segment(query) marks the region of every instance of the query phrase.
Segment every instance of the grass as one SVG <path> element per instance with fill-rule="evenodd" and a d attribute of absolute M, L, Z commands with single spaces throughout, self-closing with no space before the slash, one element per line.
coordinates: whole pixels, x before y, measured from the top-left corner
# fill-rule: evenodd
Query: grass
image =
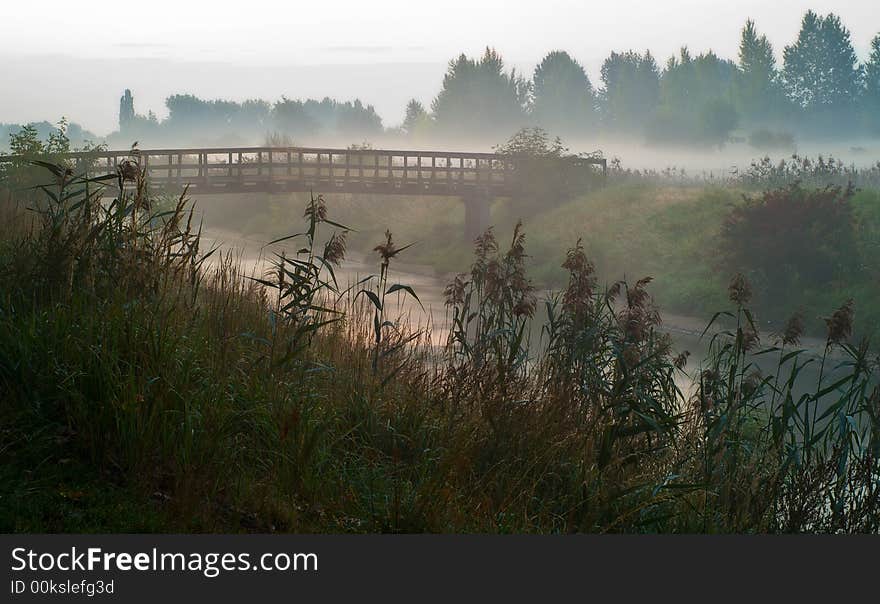
<path fill-rule="evenodd" d="M 715 335 L 692 394 L 678 390 L 684 361 L 657 328 L 659 316 L 649 280 L 603 283 L 585 247 L 575 246 L 556 256 L 565 279 L 559 292 L 545 299 L 530 282 L 526 238 L 519 227 L 510 240 L 487 232 L 477 243 L 470 269 L 447 290 L 452 324 L 445 347 L 435 348 L 429 333 L 413 330 L 390 302 L 407 287 L 387 281 L 387 266 L 419 248 L 398 248 L 390 234 L 377 239 L 376 275 L 343 292 L 332 276 L 352 236 L 330 201 L 310 197 L 288 232 L 300 232 L 266 275 L 245 275 L 232 257 L 204 248 L 197 218 L 184 194 L 169 208 L 157 208 L 137 174 L 132 192 L 103 205 L 93 191 L 102 184 L 47 163 L 47 182 L 35 212 L 5 208 L 16 220 L 0 239 L 0 462 L 0 527 L 7 531 L 512 532 L 877 532 L 880 528 L 880 400 L 878 359 L 863 345 L 852 345 L 849 306 L 840 307 L 829 327 L 827 364 L 805 395 L 798 377 L 812 361 L 798 350 L 801 327 L 792 324 L 776 342 L 757 347 L 746 281 L 733 281 L 727 303 L 731 328 Z M 540 305 L 549 317 L 538 352 L 525 341 Z M 779 356 L 776 375 L 756 375 L 754 354 Z M 618 218 L 638 213 L 637 204 L 617 206 L 610 190 L 605 202 Z"/>

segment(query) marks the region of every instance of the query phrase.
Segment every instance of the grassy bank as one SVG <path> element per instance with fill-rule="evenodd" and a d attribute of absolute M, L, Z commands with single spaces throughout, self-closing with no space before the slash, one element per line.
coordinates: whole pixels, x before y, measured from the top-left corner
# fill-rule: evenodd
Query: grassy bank
<path fill-rule="evenodd" d="M 529 281 L 524 233 L 481 238 L 471 252 L 472 271 L 447 291 L 452 324 L 447 346 L 439 351 L 395 313 L 396 296 L 418 294 L 387 280 L 387 267 L 411 252 L 386 235 L 374 241 L 377 276 L 348 292 L 338 292 L 331 273 L 347 249 L 333 204 L 311 199 L 287 232 L 300 232 L 271 273 L 256 280 L 245 277 L 230 257 L 211 263 L 185 199 L 160 212 L 142 189 L 105 207 L 90 192 L 99 184 L 73 178 L 61 169 L 35 213 L 7 206 L 10 221 L 0 243 L 0 409 L 2 416 L 0 519 L 4 531 L 623 532 L 877 532 L 880 527 L 880 416 L 877 359 L 862 346 L 851 346 L 852 309 L 844 304 L 828 327 L 828 348 L 845 361 L 837 373 L 821 373 L 814 393 L 795 395 L 794 383 L 808 360 L 796 351 L 803 327 L 793 322 L 775 344 L 755 342 L 748 284 L 739 278 L 725 288 L 734 329 L 716 338 L 693 397 L 677 388 L 683 363 L 657 329 L 659 316 L 646 281 L 603 285 L 584 248 L 559 246 L 556 262 L 567 274 L 560 297 L 542 300 Z M 523 338 L 539 304 L 550 309 L 543 349 L 533 356 Z M 781 360 L 776 375 L 757 376 L 752 357 L 763 349 Z"/>

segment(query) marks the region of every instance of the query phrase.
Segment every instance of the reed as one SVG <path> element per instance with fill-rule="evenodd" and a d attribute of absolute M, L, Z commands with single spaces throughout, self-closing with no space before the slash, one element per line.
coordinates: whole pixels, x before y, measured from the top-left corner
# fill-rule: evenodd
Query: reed
<path fill-rule="evenodd" d="M 710 350 L 691 390 L 681 388 L 686 355 L 671 348 L 647 279 L 601 288 L 580 241 L 559 259 L 569 279 L 564 289 L 541 300 L 526 274 L 526 238 L 519 226 L 503 249 L 490 230 L 476 241 L 474 266 L 446 289 L 452 324 L 444 346 L 435 346 L 430 325 L 414 325 L 394 301 L 418 293 L 390 278 L 389 267 L 402 252 L 389 232 L 376 249 L 377 275 L 343 288 L 334 271 L 344 257 L 347 227 L 332 220 L 320 196 L 309 198 L 303 231 L 280 242 L 287 246 L 264 275 L 247 274 L 233 253 L 205 249 L 185 191 L 169 209 L 151 199 L 134 154 L 130 170 L 115 177 L 122 194 L 107 204 L 97 190 L 108 183 L 48 162 L 41 166 L 47 178 L 31 224 L 3 233 L 0 279 L 0 404 L 4 476 L 0 520 L 7 531 L 81 530 L 399 532 L 874 532 L 880 530 L 880 400 L 878 360 L 865 343 L 850 344 L 853 307 L 846 303 L 828 319 L 827 353 L 814 386 L 804 392 L 801 376 L 815 361 L 796 346 L 803 324 L 796 317 L 773 345 L 760 343 L 744 277 L 730 284 L 731 312 L 713 318 Z M 776 355 L 779 369 L 768 375 L 757 374 L 756 355 Z M 550 317 L 542 329 L 531 329 L 538 303 Z"/>

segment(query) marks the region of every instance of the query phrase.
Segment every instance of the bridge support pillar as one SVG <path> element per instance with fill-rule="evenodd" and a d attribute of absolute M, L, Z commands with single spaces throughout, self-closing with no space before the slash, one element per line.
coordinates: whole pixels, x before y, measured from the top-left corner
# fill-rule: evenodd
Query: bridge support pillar
<path fill-rule="evenodd" d="M 467 243 L 471 243 L 478 237 L 483 234 L 490 225 L 490 207 L 492 198 L 488 191 L 472 191 L 462 198 L 465 206 L 465 239 Z"/>

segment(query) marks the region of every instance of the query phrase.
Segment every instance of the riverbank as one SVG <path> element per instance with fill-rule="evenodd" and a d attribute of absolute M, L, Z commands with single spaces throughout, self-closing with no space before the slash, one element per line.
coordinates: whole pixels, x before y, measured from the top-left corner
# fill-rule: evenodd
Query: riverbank
<path fill-rule="evenodd" d="M 419 296 L 419 302 L 407 297 L 400 297 L 399 312 L 411 316 L 416 324 L 430 324 L 441 334 L 449 329 L 449 319 L 444 291 L 457 275 L 453 272 L 442 272 L 432 265 L 404 261 L 395 264 L 391 272 L 392 280 L 412 286 Z M 248 274 L 262 275 L 271 270 L 274 254 L 294 251 L 286 244 L 267 245 L 270 240 L 245 237 L 238 233 L 225 229 L 212 227 L 204 229 L 204 239 L 209 245 L 234 254 Z M 724 319 L 714 326 L 709 326 L 710 316 L 684 315 L 661 309 L 662 322 L 659 327 L 662 331 L 677 336 L 695 350 L 703 349 L 705 345 L 695 346 L 701 340 L 707 340 L 723 329 Z M 335 272 L 342 289 L 379 270 L 378 259 L 375 254 L 349 251 L 346 260 Z M 826 347 L 826 339 L 819 337 L 801 337 L 800 347 L 815 357 L 821 357 Z M 774 332 L 770 326 L 759 327 L 758 334 L 761 341 L 769 347 L 774 342 Z M 728 308 L 729 302 L 720 296 L 720 308 Z M 552 295 L 553 290 L 539 291 L 541 297 Z"/>
<path fill-rule="evenodd" d="M 519 219 L 524 221 L 528 272 L 539 288 L 559 289 L 565 285 L 566 273 L 561 267 L 564 249 L 581 240 L 589 259 L 595 264 L 599 283 L 610 284 L 621 278 L 633 281 L 649 275 L 654 280 L 649 290 L 666 313 L 709 318 L 726 305 L 726 285 L 731 276 L 720 268 L 719 233 L 726 215 L 743 200 L 744 190 L 713 186 L 662 186 L 650 184 L 620 184 L 593 192 L 572 201 L 540 209 L 520 207 L 508 199 L 496 200 L 491 215 L 499 241 L 506 241 Z M 407 262 L 421 266 L 415 273 L 437 275 L 444 281 L 470 267 L 472 246 L 463 236 L 464 209 L 456 198 L 425 198 L 327 195 L 327 205 L 340 222 L 358 228 L 348 238 L 350 251 L 367 258 L 389 228 L 398 241 L 415 244 L 407 252 Z M 807 332 L 819 340 L 825 336 L 824 317 L 850 297 L 855 301 L 855 333 L 869 335 L 880 329 L 880 268 L 866 265 L 848 277 L 818 288 L 802 288 L 785 292 L 781 297 L 754 310 L 767 331 L 779 330 L 787 317 L 799 310 L 804 315 Z M 295 195 L 256 199 L 235 199 L 226 195 L 198 201 L 208 225 L 246 238 L 265 241 L 291 234 L 300 218 L 303 196 Z M 880 191 L 859 191 L 853 199 L 858 251 L 863 258 L 880 257 Z M 760 300 L 760 283 L 753 284 Z"/>

